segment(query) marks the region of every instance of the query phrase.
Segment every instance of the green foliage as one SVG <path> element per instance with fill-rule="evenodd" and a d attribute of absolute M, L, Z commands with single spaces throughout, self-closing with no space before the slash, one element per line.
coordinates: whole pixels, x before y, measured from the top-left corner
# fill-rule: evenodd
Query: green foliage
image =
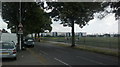
<path fill-rule="evenodd" d="M 94 15 L 93 14 L 97 12 L 102 11 L 104 10 L 104 6 L 103 8 L 102 3 L 98 2 L 47 2 L 48 5 L 49 6 L 43 9 L 52 9 L 52 12 L 49 13 L 50 16 L 56 20 L 54 21 L 58 21 L 59 19 L 63 22 L 60 24 L 63 24 L 65 26 L 70 26 L 71 28 L 71 23 L 73 22 L 77 24 L 82 28 L 84 26 L 88 23 L 88 21 L 92 20 L 94 17 Z"/>
<path fill-rule="evenodd" d="M 19 8 L 19 3 L 15 3 L 11 2 L 13 3 L 2 3 L 2 17 L 4 21 L 8 24 L 8 28 L 12 28 L 12 26 L 17 25 L 18 25 L 19 19 L 17 18 L 20 18 L 19 14 L 19 10 L 18 6 Z M 9 22 L 8 23 L 8 21 L 9 21 Z"/>
<path fill-rule="evenodd" d="M 63 24 L 63 26 L 67 26 L 71 27 L 71 23 L 74 22 L 80 26 L 82 28 L 91 20 L 95 17 L 94 16 L 93 14 L 95 13 L 104 11 L 107 6 L 111 6 L 111 8 L 113 8 L 112 14 L 113 13 L 115 13 L 115 18 L 118 19 L 119 19 L 120 13 L 120 1 L 118 2 L 47 2 L 48 6 L 47 7 L 42 6 L 44 5 L 44 3 L 41 3 L 42 7 L 45 9 L 50 10 L 48 9 L 53 9 L 51 10 L 53 11 L 48 14 L 53 18 L 54 18 L 55 21 L 61 20 L 63 22 L 60 24 Z M 108 13 L 110 13 L 109 11 Z"/>
<path fill-rule="evenodd" d="M 51 31 L 52 27 L 50 25 L 52 24 L 51 20 L 47 14 L 43 11 L 37 3 L 33 2 L 20 2 L 22 3 L 18 2 L 3 2 L 2 7 L 3 8 L 2 11 L 3 9 L 2 14 L 3 20 L 8 24 L 8 28 L 15 29 L 17 29 L 17 27 L 20 22 L 22 23 L 24 27 L 23 29 L 25 34 L 36 33 L 45 32 L 43 31 L 47 30 Z"/>
<path fill-rule="evenodd" d="M 2 33 L 7 33 L 9 32 L 4 29 L 2 29 Z"/>
<path fill-rule="evenodd" d="M 105 11 L 105 16 L 102 12 L 101 17 L 99 17 L 99 19 L 103 19 L 103 18 L 110 13 L 115 13 L 115 17 L 117 21 L 120 17 L 120 1 L 116 2 L 106 2 L 102 3 L 103 8 L 104 7 L 108 7 L 109 5 L 111 9 L 110 11 L 106 10 Z"/>
<path fill-rule="evenodd" d="M 110 3 L 111 8 L 115 9 L 113 10 L 113 14 L 114 12 L 115 14 L 116 19 L 119 19 L 120 17 L 120 1 L 118 2 L 116 2 Z"/>

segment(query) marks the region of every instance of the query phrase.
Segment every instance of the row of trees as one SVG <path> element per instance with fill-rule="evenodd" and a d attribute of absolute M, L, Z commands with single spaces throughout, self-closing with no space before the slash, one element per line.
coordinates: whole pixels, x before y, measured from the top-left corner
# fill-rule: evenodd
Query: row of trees
<path fill-rule="evenodd" d="M 28 2 L 30 3 L 25 2 L 19 3 L 21 2 L 11 2 L 13 3 L 4 2 L 2 5 L 3 12 L 2 15 L 4 21 L 8 24 L 8 28 L 9 28 L 13 31 L 11 32 L 16 32 L 15 30 L 20 22 L 23 24 L 24 28 L 24 32 L 25 34 L 36 33 L 44 32 L 46 30 L 52 31 L 52 27 L 50 25 L 52 24 L 51 19 L 52 18 L 55 20 L 53 21 L 58 21 L 60 20 L 62 25 L 64 26 L 68 26 L 72 28 L 72 46 L 75 46 L 74 39 L 75 41 L 74 30 L 74 23 L 78 24 L 81 28 L 82 28 L 89 23 L 88 22 L 94 18 L 94 13 L 98 13 L 104 11 L 107 6 L 111 6 L 112 10 L 113 9 L 112 13 L 116 13 L 115 14 L 116 19 L 118 19 L 120 15 L 120 2 L 102 2 L 46 2 L 47 4 L 47 6 L 44 6 L 45 2 Z M 50 10 L 52 11 L 48 13 L 43 10 Z"/>

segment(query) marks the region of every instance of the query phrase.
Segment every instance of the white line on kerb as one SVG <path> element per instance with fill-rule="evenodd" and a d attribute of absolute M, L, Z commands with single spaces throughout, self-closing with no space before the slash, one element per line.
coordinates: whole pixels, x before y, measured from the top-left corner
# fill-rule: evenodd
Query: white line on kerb
<path fill-rule="evenodd" d="M 73 67 L 68 64 L 56 58 L 53 58 L 56 60 L 70 67 Z"/>

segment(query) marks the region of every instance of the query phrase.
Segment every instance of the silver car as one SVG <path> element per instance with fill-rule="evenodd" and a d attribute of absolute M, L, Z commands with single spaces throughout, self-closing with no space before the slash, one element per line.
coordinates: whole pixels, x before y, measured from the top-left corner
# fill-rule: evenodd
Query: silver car
<path fill-rule="evenodd" d="M 16 60 L 17 53 L 15 45 L 13 42 L 0 42 L 0 47 L 1 45 L 0 50 L 0 58 L 14 58 L 12 59 Z"/>

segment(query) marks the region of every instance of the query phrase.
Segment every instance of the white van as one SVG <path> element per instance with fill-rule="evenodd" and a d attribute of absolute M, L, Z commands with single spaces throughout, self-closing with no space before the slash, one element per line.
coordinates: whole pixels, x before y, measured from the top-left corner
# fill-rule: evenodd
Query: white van
<path fill-rule="evenodd" d="M 0 41 L 7 42 L 11 42 L 12 40 L 15 44 L 19 43 L 17 41 L 17 35 L 14 33 L 2 33 L 0 36 L 0 38 L 1 36 Z"/>

